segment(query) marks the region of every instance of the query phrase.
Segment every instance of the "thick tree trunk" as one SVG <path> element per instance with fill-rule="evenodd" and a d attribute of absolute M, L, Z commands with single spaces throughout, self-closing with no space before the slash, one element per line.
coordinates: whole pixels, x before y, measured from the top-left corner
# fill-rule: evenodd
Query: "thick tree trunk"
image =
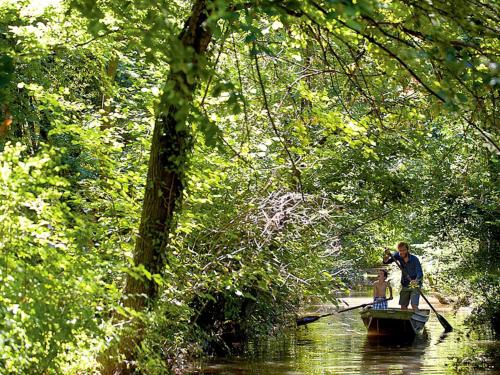
<path fill-rule="evenodd" d="M 185 64 L 192 64 L 194 79 L 188 79 L 186 73 L 172 69 L 167 79 L 166 90 L 160 105 L 161 110 L 154 128 L 139 235 L 135 246 L 134 265 L 142 265 L 152 274 L 160 274 L 165 265 L 166 257 L 165 251 L 168 244 L 169 234 L 173 227 L 173 219 L 174 211 L 178 206 L 182 197 L 184 173 L 188 156 L 191 150 L 191 137 L 185 123 L 186 114 L 191 103 L 197 80 L 196 72 L 199 68 L 198 57 L 205 52 L 211 39 L 211 33 L 205 26 L 207 15 L 206 0 L 197 0 L 179 38 L 185 50 L 178 52 L 186 56 Z M 102 358 L 103 374 L 129 374 L 133 372 L 133 361 L 135 349 L 142 339 L 142 330 L 140 322 L 134 322 L 129 332 L 122 336 L 118 349 L 108 351 Z M 154 280 L 144 278 L 138 279 L 128 274 L 124 294 L 123 305 L 138 311 L 145 310 L 149 302 L 153 302 L 157 295 L 157 286 Z M 123 360 L 117 359 L 120 354 Z"/>

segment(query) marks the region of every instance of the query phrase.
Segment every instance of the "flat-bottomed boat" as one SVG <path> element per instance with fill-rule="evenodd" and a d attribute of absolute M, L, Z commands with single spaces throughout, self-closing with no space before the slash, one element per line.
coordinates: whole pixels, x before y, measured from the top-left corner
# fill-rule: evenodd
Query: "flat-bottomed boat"
<path fill-rule="evenodd" d="M 422 309 L 417 311 L 410 310 L 402 310 L 397 308 L 379 309 L 365 308 L 360 313 L 362 319 L 367 329 L 369 336 L 389 336 L 397 338 L 414 338 L 417 334 L 421 333 L 429 317 L 430 310 L 426 309 Z"/>

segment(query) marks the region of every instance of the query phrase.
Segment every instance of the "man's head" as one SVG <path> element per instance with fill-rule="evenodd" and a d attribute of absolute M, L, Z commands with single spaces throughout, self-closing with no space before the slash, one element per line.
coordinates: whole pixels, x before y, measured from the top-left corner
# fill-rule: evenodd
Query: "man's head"
<path fill-rule="evenodd" d="M 402 258 L 406 258 L 409 254 L 409 247 L 408 243 L 404 242 L 399 242 L 397 245 L 397 249 L 399 253 L 399 254 Z"/>

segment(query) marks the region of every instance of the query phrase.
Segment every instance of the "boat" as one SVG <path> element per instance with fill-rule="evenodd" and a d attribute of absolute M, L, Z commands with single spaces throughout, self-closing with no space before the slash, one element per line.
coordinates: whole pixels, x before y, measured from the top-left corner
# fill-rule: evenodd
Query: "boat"
<path fill-rule="evenodd" d="M 403 310 L 396 308 L 381 309 L 365 308 L 360 313 L 362 319 L 367 329 L 368 336 L 382 336 L 398 338 L 413 338 L 422 332 L 429 317 L 430 310 L 426 309 L 422 309 L 417 311 L 409 310 Z"/>

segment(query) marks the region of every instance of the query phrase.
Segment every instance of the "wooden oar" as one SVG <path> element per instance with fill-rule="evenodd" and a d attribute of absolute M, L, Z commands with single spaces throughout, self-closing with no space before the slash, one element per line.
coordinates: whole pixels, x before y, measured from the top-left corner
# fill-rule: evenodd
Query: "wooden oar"
<path fill-rule="evenodd" d="M 446 332 L 450 332 L 454 329 L 453 328 L 449 322 L 441 315 L 439 314 L 425 296 L 420 288 L 421 287 L 417 287 L 415 288 L 431 308 L 432 310 L 436 315 L 438 319 L 438 320 L 443 327 L 445 331 Z M 390 251 L 387 251 L 386 254 L 388 254 L 393 261 L 400 269 L 405 277 L 411 281 L 411 278 L 407 272 L 402 266 L 394 257 Z"/>
<path fill-rule="evenodd" d="M 321 315 L 312 315 L 303 317 L 296 320 L 297 327 L 298 326 L 300 326 L 308 324 L 316 321 L 321 318 L 348 311 L 368 306 L 373 304 L 374 302 L 369 302 L 371 303 L 367 303 L 352 307 L 351 307 L 344 309 L 338 310 L 334 312 Z M 375 303 L 385 302 L 383 301 L 387 301 L 390 299 L 383 299 L 385 300 L 378 301 Z"/>

